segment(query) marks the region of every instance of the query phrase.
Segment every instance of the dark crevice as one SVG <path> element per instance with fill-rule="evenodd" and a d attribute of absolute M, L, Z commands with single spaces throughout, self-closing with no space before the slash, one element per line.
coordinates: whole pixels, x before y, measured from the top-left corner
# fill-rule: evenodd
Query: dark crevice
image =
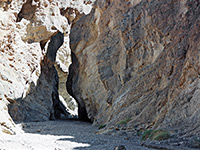
<path fill-rule="evenodd" d="M 76 56 L 72 51 L 71 53 L 72 63 L 69 68 L 69 74 L 68 76 L 66 85 L 67 91 L 76 101 L 78 104 L 78 117 L 80 120 L 87 121 L 91 122 L 91 121 L 88 117 L 88 115 L 86 109 L 85 104 L 83 100 L 79 95 L 81 95 L 80 92 L 79 87 L 78 89 L 77 85 L 79 78 L 79 64 L 78 60 Z"/>
<path fill-rule="evenodd" d="M 45 75 L 48 80 L 49 83 L 53 82 L 55 83 L 52 83 L 53 90 L 52 91 L 51 96 L 53 104 L 53 111 L 50 117 L 50 119 L 59 119 L 61 115 L 62 114 L 66 115 L 68 114 L 66 110 L 65 111 L 65 106 L 61 103 L 59 99 L 58 86 L 59 80 L 58 76 L 57 71 L 54 65 L 56 59 L 56 55 L 58 50 L 62 45 L 64 41 L 64 34 L 60 32 L 59 31 L 56 35 L 52 36 L 50 41 L 48 45 L 47 52 L 47 53 L 42 64 L 40 65 L 46 68 L 46 75 Z M 48 72 L 50 71 L 52 70 L 55 72 L 49 74 Z"/>
<path fill-rule="evenodd" d="M 39 121 L 59 119 L 64 115 L 67 118 L 69 115 L 64 105 L 60 100 L 58 91 L 59 79 L 57 71 L 54 65 L 55 63 L 57 50 L 60 48 L 64 41 L 64 33 L 58 32 L 52 36 L 48 45 L 46 54 L 41 62 L 41 73 L 36 85 L 32 82 L 30 85 L 30 89 L 25 97 L 17 99 L 15 102 L 9 105 L 9 112 L 14 121 L 20 122 L 23 121 Z M 79 79 L 79 65 L 78 60 L 73 52 L 71 55 L 72 59 L 72 63 L 69 68 L 69 73 L 67 83 L 67 90 L 70 95 L 75 99 L 78 104 L 78 119 L 85 121 L 89 121 L 88 116 L 85 105 L 83 99 L 79 97 L 80 93 L 79 88 L 76 86 Z M 43 50 L 48 40 L 40 41 L 41 49 Z"/>

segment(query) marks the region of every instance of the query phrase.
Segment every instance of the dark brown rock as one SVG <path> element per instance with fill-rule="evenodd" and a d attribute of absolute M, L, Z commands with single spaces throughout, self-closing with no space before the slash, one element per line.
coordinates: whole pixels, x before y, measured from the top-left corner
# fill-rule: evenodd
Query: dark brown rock
<path fill-rule="evenodd" d="M 28 0 L 23 4 L 22 8 L 17 17 L 17 20 L 15 21 L 19 22 L 23 19 L 21 18 L 24 18 L 28 20 L 31 20 L 34 16 L 35 11 L 37 7 L 33 5 L 32 6 L 32 1 L 34 0 Z"/>
<path fill-rule="evenodd" d="M 83 17 L 83 14 L 79 14 L 81 13 L 75 8 L 67 7 L 65 10 L 64 8 L 60 9 L 60 11 L 61 15 L 65 16 L 68 20 L 69 24 L 73 23 L 74 22 L 80 18 L 82 15 Z"/>

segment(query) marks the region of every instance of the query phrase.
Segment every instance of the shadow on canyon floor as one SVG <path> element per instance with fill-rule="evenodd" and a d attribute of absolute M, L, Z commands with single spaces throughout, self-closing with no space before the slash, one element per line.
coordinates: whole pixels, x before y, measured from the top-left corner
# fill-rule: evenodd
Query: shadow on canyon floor
<path fill-rule="evenodd" d="M 30 122 L 22 123 L 23 130 L 24 130 L 26 135 L 26 133 L 31 133 L 38 134 L 41 136 L 45 135 L 46 136 L 55 136 L 56 138 L 50 143 L 56 143 L 60 150 L 61 149 L 71 149 L 70 145 L 74 144 L 78 144 L 72 149 L 85 150 L 113 150 L 117 146 L 123 145 L 129 150 L 135 149 L 140 150 L 149 149 L 144 147 L 140 146 L 140 142 L 139 138 L 133 137 L 135 138 L 127 138 L 127 136 L 121 136 L 103 135 L 97 134 L 98 129 L 90 123 L 81 121 L 76 119 L 66 119 L 64 120 L 49 121 L 41 122 Z M 41 140 L 41 144 L 43 143 Z M 69 145 L 66 144 L 68 143 Z"/>
<path fill-rule="evenodd" d="M 13 136 L 15 143 L 19 145 L 21 142 L 21 145 L 25 145 L 25 148 L 30 149 L 44 149 L 63 150 L 67 150 L 71 149 L 76 150 L 113 150 L 117 149 L 116 147 L 120 146 L 124 146 L 128 150 L 151 150 L 155 149 L 178 150 L 194 150 L 194 148 L 190 148 L 185 145 L 175 146 L 172 142 L 170 143 L 158 141 L 157 142 L 145 141 L 141 141 L 141 138 L 137 136 L 133 133 L 129 134 L 123 130 L 123 134 L 107 135 L 97 134 L 98 128 L 94 126 L 88 122 L 84 122 L 74 118 L 75 119 L 66 119 L 50 121 L 38 122 L 28 122 L 20 123 L 25 133 L 20 135 Z M 7 138 L 8 143 L 13 140 Z"/>

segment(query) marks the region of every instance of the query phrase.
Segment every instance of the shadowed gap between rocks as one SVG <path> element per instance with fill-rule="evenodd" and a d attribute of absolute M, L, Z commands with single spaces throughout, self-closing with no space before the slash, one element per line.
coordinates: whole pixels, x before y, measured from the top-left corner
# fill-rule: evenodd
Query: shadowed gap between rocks
<path fill-rule="evenodd" d="M 88 116 L 85 105 L 84 101 L 80 98 L 78 98 L 80 94 L 79 93 L 78 87 L 77 89 L 75 82 L 76 83 L 77 83 L 79 79 L 79 63 L 77 58 L 75 54 L 71 51 L 71 57 L 72 63 L 69 68 L 69 74 L 67 80 L 66 86 L 67 88 L 67 92 L 75 99 L 78 104 L 78 118 L 83 121 L 87 121 L 92 122 L 88 117 Z"/>
<path fill-rule="evenodd" d="M 38 80 L 36 85 L 33 83 L 27 82 L 26 84 L 30 86 L 28 91 L 25 97 L 23 96 L 12 103 L 9 107 L 9 112 L 12 117 L 14 121 L 41 121 L 51 119 L 60 118 L 61 114 L 68 115 L 64 105 L 60 102 L 59 98 L 58 87 L 59 80 L 58 73 L 54 65 L 55 64 L 56 56 L 57 51 L 63 43 L 64 39 L 64 35 L 58 31 L 57 33 L 53 34 L 49 43 L 46 56 L 44 58 L 41 63 L 41 74 Z M 32 5 L 32 0 L 27 0 L 23 5 L 17 17 L 17 22 L 20 22 L 24 18 L 28 20 L 32 19 L 34 17 L 34 13 L 36 9 L 36 6 Z M 70 96 L 74 97 L 78 104 L 78 113 L 79 119 L 89 121 L 84 102 L 79 100 L 75 94 L 71 92 Z M 49 39 L 40 42 L 41 49 L 43 50 L 46 44 Z M 32 43 L 34 41 L 28 41 L 28 43 Z M 72 11 L 67 9 L 64 11 Z M 68 87 L 67 89 L 71 88 L 72 87 Z M 73 58 L 75 56 L 72 56 L 72 60 Z"/>
<path fill-rule="evenodd" d="M 60 48 L 63 43 L 64 39 L 64 35 L 59 32 L 52 37 L 48 46 L 46 55 L 41 63 L 41 73 L 36 85 L 32 82 L 28 91 L 27 97 L 17 99 L 17 100 L 9 105 L 9 113 L 14 121 L 40 121 L 49 120 L 60 119 L 62 114 L 68 118 L 69 114 L 66 110 L 66 108 L 60 100 L 58 90 L 59 79 L 57 71 L 54 65 L 55 63 L 57 50 Z M 67 90 L 70 95 L 76 100 L 78 104 L 78 119 L 85 121 L 90 121 L 87 116 L 87 114 L 84 103 L 80 103 L 77 99 L 75 94 L 72 91 L 72 76 L 77 74 L 70 68 L 77 67 L 78 70 L 78 62 L 76 57 L 72 51 L 72 63 L 69 69 L 69 74 L 67 82 Z M 48 40 L 44 41 L 41 41 L 40 45 L 42 50 L 43 50 Z"/>
<path fill-rule="evenodd" d="M 18 99 L 14 102 L 9 105 L 9 113 L 14 121 L 42 121 L 51 119 L 52 120 L 61 118 L 61 114 L 65 116 L 67 116 L 70 114 L 66 111 L 66 107 L 63 104 L 59 99 L 59 95 L 58 90 L 59 79 L 57 71 L 54 65 L 55 63 L 57 50 L 60 48 L 64 41 L 64 34 L 58 32 L 56 35 L 52 36 L 48 45 L 46 56 L 44 56 L 44 58 L 41 62 L 41 73 L 36 86 L 33 82 L 31 83 L 26 83 L 31 85 L 30 86 L 27 94 L 24 98 L 20 98 Z M 42 50 L 45 47 L 41 47 Z"/>

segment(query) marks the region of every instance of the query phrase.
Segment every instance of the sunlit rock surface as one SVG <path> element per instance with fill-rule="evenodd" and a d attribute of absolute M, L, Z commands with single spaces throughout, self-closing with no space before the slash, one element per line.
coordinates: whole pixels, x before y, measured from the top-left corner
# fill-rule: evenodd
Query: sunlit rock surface
<path fill-rule="evenodd" d="M 90 12 L 93 1 L 75 0 L 40 0 L 8 0 L 0 0 L 0 80 L 0 131 L 9 134 L 14 134 L 17 130 L 9 114 L 7 105 L 9 104 L 9 113 L 15 121 L 38 121 L 59 118 L 61 113 L 66 114 L 58 98 L 67 100 L 68 96 L 63 89 L 70 63 L 69 33 L 72 52 L 72 64 L 69 69 L 69 73 L 67 84 L 67 91 L 78 101 L 79 113 L 79 118 L 85 120 L 89 119 L 100 126 L 105 124 L 109 127 L 116 125 L 121 121 L 126 121 L 125 129 L 138 129 L 160 128 L 174 131 L 184 135 L 200 134 L 200 110 L 199 106 L 200 88 L 200 58 L 200 16 L 200 1 L 182 0 L 178 1 L 172 0 L 157 1 L 153 0 L 97 0 L 92 11 Z"/>
<path fill-rule="evenodd" d="M 9 104 L 9 110 L 13 119 L 17 121 L 31 121 L 46 120 L 51 118 L 55 118 L 55 114 L 54 109 L 56 104 L 53 99 L 59 100 L 58 89 L 58 79 L 57 72 L 54 66 L 55 63 L 58 63 L 62 71 L 68 72 L 68 67 L 70 64 L 70 53 L 69 46 L 70 20 L 73 21 L 76 17 L 75 9 L 77 12 L 86 14 L 90 12 L 92 3 L 90 4 L 86 4 L 81 0 L 71 0 L 67 1 L 63 0 L 59 1 L 53 0 L 25 0 L 27 1 L 19 0 L 8 0 L 10 1 L 0 0 L 0 54 L 0 102 L 0 130 L 4 132 L 13 134 L 15 129 L 14 124 L 8 113 L 7 105 Z M 52 38 L 57 36 L 59 33 L 63 34 L 64 40 L 63 38 L 64 45 L 61 47 L 57 45 L 59 49 L 55 49 L 56 45 L 50 45 Z M 49 51 L 50 55 L 48 57 L 48 49 L 58 50 L 58 56 L 56 59 L 56 52 L 52 55 L 51 50 Z M 72 12 L 62 11 L 68 8 L 72 8 Z M 58 39 L 54 39 L 55 42 Z"/>

